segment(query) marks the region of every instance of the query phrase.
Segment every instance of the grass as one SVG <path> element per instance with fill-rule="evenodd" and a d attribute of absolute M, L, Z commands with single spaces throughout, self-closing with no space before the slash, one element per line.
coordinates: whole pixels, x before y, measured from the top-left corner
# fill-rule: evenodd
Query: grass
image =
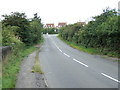
<path fill-rule="evenodd" d="M 16 81 L 18 72 L 19 72 L 20 68 L 21 60 L 22 62 L 23 58 L 27 57 L 29 54 L 38 49 L 38 48 L 35 47 L 35 45 L 31 46 L 23 46 L 19 48 L 14 49 L 14 52 L 12 54 L 8 55 L 6 59 L 2 62 L 2 88 L 14 88 L 15 86 Z M 35 62 L 36 60 L 35 64 L 35 68 L 37 68 L 38 68 L 38 66 L 36 67 L 37 63 L 38 63 L 37 58 L 38 60 L 38 53 L 35 58 Z M 36 44 L 40 44 L 44 42 L 43 36 L 42 39 Z M 15 53 L 16 52 L 18 53 Z"/>
<path fill-rule="evenodd" d="M 36 53 L 34 64 L 32 68 L 32 70 L 31 72 L 35 73 L 34 72 L 38 73 L 43 74 L 43 73 L 40 67 L 39 60 L 39 50 L 37 50 Z"/>
<path fill-rule="evenodd" d="M 71 47 L 76 49 L 90 54 L 94 54 L 98 53 L 98 50 L 97 50 L 93 48 L 86 48 L 85 46 L 81 46 L 76 44 L 72 42 L 70 42 L 66 40 L 65 41 L 62 37 L 58 36 L 59 40 L 60 39 L 68 45 L 71 46 Z"/>
<path fill-rule="evenodd" d="M 2 62 L 0 60 L 0 90 L 2 89 Z"/>
<path fill-rule="evenodd" d="M 37 49 L 36 54 L 33 67 L 32 66 L 32 71 L 30 72 L 36 73 L 34 72 L 38 73 L 43 74 L 43 73 L 40 66 L 39 59 L 39 53 L 40 49 L 39 51 L 40 46 L 39 45 L 42 45 L 44 41 L 44 40 L 43 36 L 42 38 L 39 42 L 38 44 L 37 42 L 38 45 L 36 45 L 38 50 Z"/>
<path fill-rule="evenodd" d="M 62 37 L 58 36 L 59 40 L 60 39 L 68 45 L 78 50 L 91 54 L 96 54 L 105 55 L 106 57 L 110 56 L 108 57 L 113 57 L 117 58 L 118 56 L 118 54 L 114 52 L 105 51 L 101 51 L 101 49 L 97 48 L 99 49 L 93 48 L 87 48 L 84 46 L 78 45 L 72 42 L 70 42 L 66 40 L 65 41 Z"/>
<path fill-rule="evenodd" d="M 0 46 L 2 46 L 2 35 L 1 34 L 2 32 L 0 30 Z"/>
<path fill-rule="evenodd" d="M 25 56 L 29 55 L 31 53 L 36 50 L 36 48 L 32 46 L 31 47 L 29 46 L 30 47 L 27 46 L 25 47 L 21 50 L 20 49 L 18 55 L 13 55 L 15 54 L 10 55 L 6 58 L 8 58 L 8 60 L 4 62 L 3 60 L 3 64 L 2 67 L 3 65 L 2 70 L 2 88 L 14 88 L 15 86 L 15 82 L 17 77 L 17 73 L 19 72 L 20 67 L 19 67 L 21 62 Z"/>

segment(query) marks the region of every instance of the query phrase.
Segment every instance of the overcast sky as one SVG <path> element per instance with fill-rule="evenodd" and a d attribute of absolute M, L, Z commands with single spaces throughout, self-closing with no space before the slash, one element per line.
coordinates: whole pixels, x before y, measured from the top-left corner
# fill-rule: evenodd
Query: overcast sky
<path fill-rule="evenodd" d="M 32 18 L 34 13 L 39 13 L 37 14 L 41 17 L 42 21 L 44 24 L 49 23 L 53 23 L 57 24 L 59 22 L 67 22 L 68 24 L 73 23 L 80 21 L 86 21 L 90 19 L 90 17 L 98 15 L 102 13 L 102 10 L 106 8 L 106 7 L 115 8 L 117 9 L 118 8 L 118 4 L 119 0 L 1 0 L 0 3 L 0 15 L 6 14 L 10 14 L 10 12 L 14 12 L 16 11 L 21 12 L 25 12 L 28 18 Z"/>

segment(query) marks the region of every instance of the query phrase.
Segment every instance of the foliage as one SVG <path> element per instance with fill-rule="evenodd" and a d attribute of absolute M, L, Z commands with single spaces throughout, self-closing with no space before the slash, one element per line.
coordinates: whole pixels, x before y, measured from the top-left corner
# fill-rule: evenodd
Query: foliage
<path fill-rule="evenodd" d="M 43 34 L 49 33 L 47 34 L 58 34 L 58 29 L 56 28 L 45 28 L 42 30 Z"/>
<path fill-rule="evenodd" d="M 13 31 L 15 36 L 19 37 L 20 40 L 27 45 L 31 45 L 35 43 L 39 40 L 40 40 L 41 36 L 41 33 L 42 25 L 40 17 L 37 16 L 37 14 L 34 14 L 34 17 L 31 22 L 28 18 L 27 20 L 25 13 L 23 13 L 15 12 L 10 15 L 3 15 L 4 19 L 2 22 L 3 28 L 4 31 L 4 28 L 9 27 L 15 26 L 18 27 L 14 30 L 11 31 Z M 11 30 L 10 28 L 9 30 Z M 37 36 L 36 34 L 37 32 Z"/>
<path fill-rule="evenodd" d="M 0 90 L 2 89 L 2 62 L 0 57 Z"/>
<path fill-rule="evenodd" d="M 84 46 L 76 44 L 78 43 L 72 42 L 65 40 L 59 36 L 57 37 L 60 38 L 60 39 L 71 47 L 79 50 L 82 51 L 87 52 L 85 53 L 95 54 L 99 53 L 99 51 L 93 48 L 87 48 Z"/>
<path fill-rule="evenodd" d="M 110 52 L 114 52 L 113 51 L 117 54 L 116 55 L 119 55 L 120 49 L 119 45 L 120 43 L 120 29 L 119 31 L 118 27 L 120 24 L 118 21 L 118 19 L 120 16 L 118 16 L 116 11 L 115 10 L 115 9 L 110 10 L 108 7 L 107 9 L 105 9 L 103 13 L 100 15 L 93 17 L 93 21 L 87 22 L 89 23 L 84 26 L 79 28 L 75 28 L 75 24 L 66 26 L 67 27 L 61 28 L 60 33 L 59 33 L 62 38 L 68 41 L 74 42 L 79 45 L 85 46 L 87 48 L 96 48 L 100 50 L 102 52 L 106 52 L 103 54 L 106 54 Z M 114 56 L 114 55 L 110 55 L 113 56 Z"/>
<path fill-rule="evenodd" d="M 22 44 L 22 42 L 18 39 L 17 35 L 16 37 L 14 31 L 18 28 L 15 26 L 8 26 L 10 27 L 5 27 L 2 32 L 2 42 L 3 40 L 2 45 L 4 46 L 8 46 L 6 45 L 12 46 L 14 44 Z"/>
<path fill-rule="evenodd" d="M 41 31 L 43 27 L 40 17 L 37 16 L 37 14 L 34 14 L 34 17 L 31 19 L 27 19 L 25 13 L 24 13 L 15 12 L 10 15 L 3 15 L 4 19 L 3 21 L 2 19 L 2 42 L 3 46 L 11 46 L 12 48 L 11 54 L 3 61 L 3 65 L 2 70 L 3 71 L 2 76 L 3 77 L 2 80 L 3 88 L 14 88 L 16 79 L 16 76 L 19 70 L 19 66 L 22 59 L 33 51 L 37 49 L 31 45 L 33 45 L 41 41 L 42 40 L 43 42 L 43 39 L 41 37 Z"/>
<path fill-rule="evenodd" d="M 2 22 L 3 28 L 9 26 L 15 26 L 19 27 L 19 30 L 16 31 L 16 34 L 19 35 L 20 38 L 22 42 L 27 43 L 28 40 L 26 39 L 30 36 L 28 35 L 29 33 L 29 28 L 28 30 L 29 24 L 29 22 L 26 18 L 26 17 L 25 13 L 24 13 L 15 12 L 10 15 L 3 15 L 4 19 Z"/>
<path fill-rule="evenodd" d="M 0 46 L 2 46 L 2 24 L 0 20 Z"/>
<path fill-rule="evenodd" d="M 78 33 L 79 29 L 83 27 L 84 26 L 78 23 L 76 23 L 72 25 L 67 25 L 66 27 L 62 27 L 60 30 L 60 36 L 64 38 L 63 39 L 70 41 L 73 41 L 77 39 L 77 34 L 75 33 Z"/>
<path fill-rule="evenodd" d="M 39 62 L 39 51 L 40 53 L 39 48 L 36 52 L 36 54 L 34 64 L 32 68 L 32 71 L 30 72 L 36 73 L 34 72 L 38 73 L 43 74 L 43 70 L 42 72 Z"/>
<path fill-rule="evenodd" d="M 21 59 L 22 61 L 24 57 L 28 55 L 35 50 L 36 50 L 36 48 L 32 46 L 25 46 L 21 48 L 19 48 L 19 52 L 17 52 L 17 54 L 13 52 L 12 54 L 7 57 L 7 60 L 5 60 L 1 63 L 3 63 L 2 68 L 2 88 L 14 88 L 15 86 L 16 81 L 17 77 L 16 76 L 20 68 L 19 66 L 21 63 Z"/>
<path fill-rule="evenodd" d="M 42 26 L 40 22 L 38 20 L 34 19 L 30 22 L 30 27 L 31 33 L 30 37 L 31 35 L 31 42 L 33 43 L 37 43 L 40 39 L 41 41 L 41 34 Z"/>

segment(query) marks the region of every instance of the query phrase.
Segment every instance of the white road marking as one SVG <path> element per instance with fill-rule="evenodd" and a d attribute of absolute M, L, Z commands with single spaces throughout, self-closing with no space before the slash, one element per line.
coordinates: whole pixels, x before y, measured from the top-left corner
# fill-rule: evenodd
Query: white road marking
<path fill-rule="evenodd" d="M 60 52 L 62 52 L 62 50 L 57 46 L 55 42 L 54 43 L 55 45 Z"/>
<path fill-rule="evenodd" d="M 73 60 L 85 66 L 86 67 L 87 67 L 89 66 L 73 58 Z"/>
<path fill-rule="evenodd" d="M 65 53 L 62 53 L 68 57 L 71 57 Z"/>
<path fill-rule="evenodd" d="M 113 78 L 110 76 L 103 73 L 100 74 L 105 75 L 103 76 L 107 77 L 112 80 L 117 82 L 120 83 L 120 81 L 114 78 Z"/>
<path fill-rule="evenodd" d="M 57 45 L 56 47 L 59 49 L 59 47 Z"/>
<path fill-rule="evenodd" d="M 102 75 L 116 82 L 120 83 L 120 81 L 110 76 L 103 73 L 101 73 Z M 73 58 L 74 61 L 81 64 L 86 67 L 87 67 L 89 66 Z M 58 48 L 61 53 L 63 51 L 58 47 L 54 41 L 53 42 L 57 48 Z M 62 53 L 68 57 L 71 57 L 65 53 Z M 48 85 L 45 79 L 45 82 L 48 88 Z M 52 38 L 52 40 L 53 40 L 53 39 Z"/>
<path fill-rule="evenodd" d="M 60 52 L 63 52 L 61 51 L 63 50 L 59 49 Z"/>
<path fill-rule="evenodd" d="M 59 50 L 59 48 L 55 43 L 55 45 Z"/>

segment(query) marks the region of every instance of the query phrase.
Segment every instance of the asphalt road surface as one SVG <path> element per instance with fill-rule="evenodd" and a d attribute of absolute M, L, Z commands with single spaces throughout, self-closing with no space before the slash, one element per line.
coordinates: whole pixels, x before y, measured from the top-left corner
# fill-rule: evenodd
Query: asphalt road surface
<path fill-rule="evenodd" d="M 114 61 L 103 58 L 97 55 L 91 55 L 77 50 L 67 45 L 59 39 L 55 36 L 57 35 L 44 35 L 44 37 L 45 41 L 40 50 L 39 57 L 40 59 L 41 67 L 44 73 L 46 78 L 46 82 L 49 88 L 118 88 L 118 83 L 120 83 L 120 82 L 118 79 L 118 63 Z"/>

